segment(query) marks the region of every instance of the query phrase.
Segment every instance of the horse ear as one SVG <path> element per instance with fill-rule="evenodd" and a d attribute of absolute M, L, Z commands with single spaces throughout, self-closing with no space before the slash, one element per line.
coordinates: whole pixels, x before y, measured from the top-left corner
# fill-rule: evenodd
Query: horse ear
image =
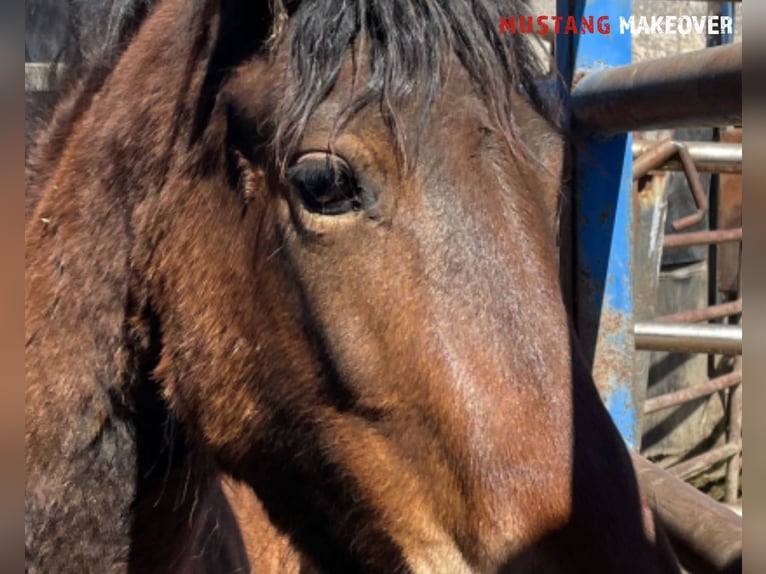
<path fill-rule="evenodd" d="M 31 569 L 48 570 L 50 564 L 61 564 L 61 548 L 67 548 L 68 571 L 107 571 L 129 559 L 131 543 L 131 509 L 146 477 L 139 471 L 144 446 L 136 429 L 140 407 L 136 391 L 151 384 L 148 376 L 158 355 L 155 319 L 146 284 L 161 226 L 160 197 L 192 128 L 203 131 L 228 71 L 265 48 L 275 19 L 269 0 L 167 0 L 154 7 L 97 91 L 87 83 L 77 89 L 98 95 L 84 100 L 82 113 L 70 118 L 64 142 L 48 141 L 45 146 L 60 145 L 61 152 L 44 165 L 48 177 L 39 179 L 40 199 L 35 204 L 26 229 L 26 553 Z"/>
<path fill-rule="evenodd" d="M 241 0 L 221 0 L 217 29 L 215 35 L 215 43 L 207 65 L 207 71 L 202 84 L 192 133 L 194 138 L 201 135 L 213 111 L 218 94 L 233 69 L 243 62 L 268 49 L 269 40 L 277 27 L 280 18 L 289 13 L 290 8 L 285 2 L 266 0 L 255 1 Z"/>

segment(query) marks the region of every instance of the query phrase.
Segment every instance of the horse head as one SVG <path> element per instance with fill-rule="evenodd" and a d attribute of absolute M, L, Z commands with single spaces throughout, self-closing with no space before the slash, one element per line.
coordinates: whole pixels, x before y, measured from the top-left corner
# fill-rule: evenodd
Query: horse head
<path fill-rule="evenodd" d="M 500 37 L 497 24 L 504 8 L 491 2 L 326 2 L 161 1 L 75 114 L 69 110 L 65 143 L 45 178 L 27 233 L 28 464 L 35 473 L 27 513 L 42 525 L 46 489 L 84 495 L 58 515 L 88 525 L 88 495 L 113 510 L 150 498 L 176 477 L 203 492 L 215 467 L 250 485 L 276 527 L 322 572 L 659 571 L 665 555 L 644 533 L 638 493 L 626 449 L 602 405 L 572 338 L 558 278 L 557 225 L 563 144 L 535 89 L 535 59 L 525 37 Z M 147 448 L 157 456 L 166 419 L 184 435 L 183 463 L 151 487 L 130 479 Z M 131 526 L 83 529 L 82 533 L 124 545 Z"/>

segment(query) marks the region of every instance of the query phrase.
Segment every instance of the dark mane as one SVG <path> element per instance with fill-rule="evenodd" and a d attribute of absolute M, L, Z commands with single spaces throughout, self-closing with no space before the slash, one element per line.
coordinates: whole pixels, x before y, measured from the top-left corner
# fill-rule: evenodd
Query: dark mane
<path fill-rule="evenodd" d="M 299 4 L 291 16 L 289 30 L 280 41 L 287 41 L 291 48 L 293 93 L 284 99 L 277 139 L 280 157 L 287 157 L 294 148 L 310 115 L 335 84 L 348 46 L 368 55 L 371 63 L 370 79 L 349 104 L 346 116 L 377 98 L 403 152 L 417 142 L 406 142 L 397 122 L 398 111 L 406 102 L 420 101 L 423 121 L 446 70 L 445 54 L 456 54 L 501 125 L 513 136 L 509 91 L 513 87 L 525 93 L 541 112 L 546 108 L 533 81 L 544 74 L 539 56 L 534 54 L 533 43 L 537 39 L 524 35 L 499 35 L 499 16 L 527 13 L 527 1 L 470 0 L 464 3 L 442 0 L 308 0 Z"/>
<path fill-rule="evenodd" d="M 470 0 L 463 2 L 443 0 L 273 0 L 262 10 L 276 13 L 272 44 L 287 42 L 291 55 L 291 76 L 286 83 L 290 92 L 276 118 L 276 148 L 283 161 L 293 152 L 309 117 L 335 84 L 345 55 L 349 47 L 368 56 L 371 66 L 368 84 L 359 88 L 345 115 L 346 119 L 367 103 L 378 100 L 402 151 L 415 149 L 418 142 L 407 142 L 397 120 L 400 108 L 408 102 L 420 101 L 422 121 L 447 70 L 443 54 L 454 54 L 464 66 L 515 148 L 521 143 L 515 139 L 508 92 L 513 87 L 524 93 L 542 114 L 551 117 L 534 81 L 544 75 L 543 63 L 534 50 L 535 37 L 524 35 L 499 35 L 499 16 L 523 14 L 529 10 L 526 0 Z M 82 103 L 74 105 L 73 120 L 102 82 L 152 7 L 152 0 L 114 0 L 108 1 L 74 0 L 66 3 L 67 35 L 59 56 L 70 69 L 61 82 L 61 98 L 74 96 Z M 44 6 L 44 0 L 36 0 L 27 11 L 34 11 L 35 4 Z M 281 29 L 289 16 L 290 25 Z"/>

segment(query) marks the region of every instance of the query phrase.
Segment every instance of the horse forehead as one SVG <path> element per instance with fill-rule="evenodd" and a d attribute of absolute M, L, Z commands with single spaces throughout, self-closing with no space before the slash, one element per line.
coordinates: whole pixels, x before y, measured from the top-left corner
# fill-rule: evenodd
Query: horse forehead
<path fill-rule="evenodd" d="M 415 75 L 409 79 L 413 88 L 408 97 L 395 104 L 395 111 L 402 126 L 411 126 L 415 129 L 422 124 L 420 120 L 424 106 L 428 107 L 428 125 L 439 125 L 452 114 L 459 112 L 464 116 L 473 113 L 479 121 L 489 123 L 488 105 L 481 96 L 478 84 L 469 74 L 455 53 L 451 51 L 445 51 L 440 60 L 441 75 L 437 81 L 433 102 L 428 102 L 423 91 L 425 78 Z M 329 93 L 312 114 L 312 118 L 321 122 L 330 122 L 345 113 L 355 96 L 360 96 L 372 78 L 371 54 L 352 52 L 353 48 L 349 46 L 335 82 Z M 289 66 L 289 57 L 284 53 L 287 47 L 283 47 L 275 57 L 276 67 L 282 75 Z M 376 102 L 360 110 L 358 114 L 368 119 L 381 115 L 381 106 Z M 428 73 L 424 68 L 422 74 Z"/>

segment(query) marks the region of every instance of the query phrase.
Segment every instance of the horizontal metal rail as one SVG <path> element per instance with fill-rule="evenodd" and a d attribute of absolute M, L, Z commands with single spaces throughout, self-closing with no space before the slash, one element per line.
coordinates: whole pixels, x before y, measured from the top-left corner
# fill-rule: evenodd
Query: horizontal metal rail
<path fill-rule="evenodd" d="M 742 573 L 742 518 L 725 506 L 637 454 L 632 452 L 633 463 L 642 492 L 659 517 L 682 564 L 689 571 L 701 573 Z"/>
<path fill-rule="evenodd" d="M 742 143 L 730 143 L 695 141 L 693 142 L 681 142 L 686 148 L 698 171 L 710 173 L 742 173 Z M 636 139 L 632 146 L 632 152 L 635 159 L 656 146 L 658 142 L 656 140 Z M 670 159 L 661 165 L 652 167 L 653 170 L 680 171 L 685 168 L 681 161 Z"/>
<path fill-rule="evenodd" d="M 702 309 L 689 310 L 661 316 L 655 318 L 654 321 L 665 322 L 677 322 L 681 323 L 685 322 L 690 323 L 706 321 L 725 317 L 742 313 L 742 298 L 737 300 L 725 303 L 713 305 Z"/>
<path fill-rule="evenodd" d="M 700 398 L 702 398 L 731 387 L 738 384 L 742 381 L 742 371 L 737 371 L 710 380 L 702 384 L 657 396 L 646 400 L 644 404 L 644 413 L 646 414 L 658 411 Z"/>
<path fill-rule="evenodd" d="M 668 471 L 679 478 L 683 480 L 699 475 L 707 469 L 719 462 L 727 460 L 736 455 L 740 452 L 741 446 L 739 443 L 726 443 L 721 446 L 710 450 L 706 452 L 669 468 Z"/>
<path fill-rule="evenodd" d="M 586 130 L 609 133 L 688 126 L 717 126 L 742 124 L 742 44 L 737 43 L 714 47 L 639 63 L 596 71 L 584 75 L 574 87 L 571 94 L 572 113 L 575 124 Z"/>
<path fill-rule="evenodd" d="M 678 233 L 670 235 L 666 235 L 663 240 L 663 247 L 668 248 L 734 242 L 742 240 L 742 228 L 734 228 L 736 229 L 713 230 L 684 233 Z"/>
<path fill-rule="evenodd" d="M 740 325 L 671 323 L 665 322 L 647 321 L 645 322 L 636 322 L 634 326 L 635 348 L 641 350 L 661 351 L 683 353 L 703 353 L 729 355 L 739 355 L 742 351 L 742 329 Z"/>

